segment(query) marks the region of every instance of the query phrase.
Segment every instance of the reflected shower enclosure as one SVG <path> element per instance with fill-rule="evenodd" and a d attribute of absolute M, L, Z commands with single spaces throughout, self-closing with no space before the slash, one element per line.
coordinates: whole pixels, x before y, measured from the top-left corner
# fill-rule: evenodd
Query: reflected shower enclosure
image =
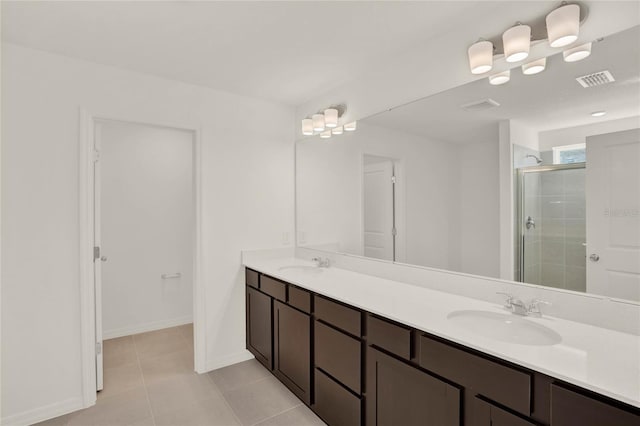
<path fill-rule="evenodd" d="M 517 169 L 516 204 L 516 253 L 515 275 L 517 281 L 565 289 L 586 292 L 586 233 L 585 162 L 559 165 L 524 167 Z"/>

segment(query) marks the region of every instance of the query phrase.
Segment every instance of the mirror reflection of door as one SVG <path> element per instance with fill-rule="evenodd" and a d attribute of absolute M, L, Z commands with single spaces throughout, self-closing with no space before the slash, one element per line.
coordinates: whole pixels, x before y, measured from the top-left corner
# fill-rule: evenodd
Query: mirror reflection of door
<path fill-rule="evenodd" d="M 623 299 L 640 300 L 640 129 L 626 131 L 588 137 L 586 145 L 588 162 L 586 178 L 587 183 L 587 292 Z"/>
<path fill-rule="evenodd" d="M 389 158 L 374 156 L 365 154 L 363 160 L 363 256 L 393 261 L 395 257 L 395 190 L 394 161 Z"/>

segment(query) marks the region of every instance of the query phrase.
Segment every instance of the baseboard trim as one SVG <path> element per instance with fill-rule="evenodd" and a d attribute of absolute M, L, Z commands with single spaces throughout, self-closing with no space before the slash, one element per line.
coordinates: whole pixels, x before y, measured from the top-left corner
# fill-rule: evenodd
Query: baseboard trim
<path fill-rule="evenodd" d="M 74 397 L 66 400 L 12 415 L 0 419 L 0 423 L 4 426 L 25 426 L 40 422 L 64 415 L 84 408 L 82 397 Z"/>
<path fill-rule="evenodd" d="M 162 329 L 192 323 L 193 321 L 193 316 L 185 316 L 172 319 L 156 321 L 127 327 L 103 331 L 103 339 L 105 340 L 120 337 Z"/>
<path fill-rule="evenodd" d="M 207 372 L 234 364 L 252 359 L 254 356 L 248 350 L 244 350 L 233 354 L 206 361 L 206 371 L 197 373 L 202 373 Z"/>

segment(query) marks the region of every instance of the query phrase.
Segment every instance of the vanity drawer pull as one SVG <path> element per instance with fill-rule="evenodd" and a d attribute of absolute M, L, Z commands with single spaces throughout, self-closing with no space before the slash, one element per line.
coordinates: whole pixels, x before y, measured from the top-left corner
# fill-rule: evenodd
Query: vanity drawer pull
<path fill-rule="evenodd" d="M 411 358 L 411 330 L 368 314 L 367 325 L 367 342 L 371 344 L 386 350 L 408 360 Z"/>
<path fill-rule="evenodd" d="M 281 301 L 286 302 L 286 284 L 280 281 L 274 279 L 265 275 L 262 275 L 260 281 L 260 290 L 265 293 Z"/>
<path fill-rule="evenodd" d="M 289 285 L 288 294 L 288 304 L 306 313 L 311 313 L 311 294 L 307 291 L 291 285 Z"/>
<path fill-rule="evenodd" d="M 246 284 L 255 288 L 259 288 L 259 273 L 250 269 L 246 268 L 245 271 L 245 278 Z"/>
<path fill-rule="evenodd" d="M 361 342 L 358 340 L 316 320 L 315 325 L 315 366 L 321 369 L 327 373 L 357 394 L 361 393 Z"/>
<path fill-rule="evenodd" d="M 360 338 L 361 334 L 361 315 L 360 311 L 332 301 L 323 297 L 314 295 L 315 305 L 314 309 L 316 318 L 321 320 L 349 333 Z"/>
<path fill-rule="evenodd" d="M 358 426 L 361 422 L 361 399 L 352 394 L 322 372 L 316 369 L 315 372 L 315 402 L 314 409 L 318 415 L 330 425 Z"/>
<path fill-rule="evenodd" d="M 419 363 L 421 367 L 460 385 L 466 388 L 471 388 L 476 392 L 488 398 L 527 416 L 531 415 L 531 374 L 489 360 L 425 336 L 421 336 Z"/>

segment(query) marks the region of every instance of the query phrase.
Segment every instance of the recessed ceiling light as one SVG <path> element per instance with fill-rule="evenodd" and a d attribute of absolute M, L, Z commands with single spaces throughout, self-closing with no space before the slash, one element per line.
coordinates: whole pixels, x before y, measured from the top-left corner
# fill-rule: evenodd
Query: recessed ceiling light
<path fill-rule="evenodd" d="M 606 111 L 596 111 L 591 113 L 591 115 L 594 117 L 600 117 L 605 115 L 606 113 Z"/>

